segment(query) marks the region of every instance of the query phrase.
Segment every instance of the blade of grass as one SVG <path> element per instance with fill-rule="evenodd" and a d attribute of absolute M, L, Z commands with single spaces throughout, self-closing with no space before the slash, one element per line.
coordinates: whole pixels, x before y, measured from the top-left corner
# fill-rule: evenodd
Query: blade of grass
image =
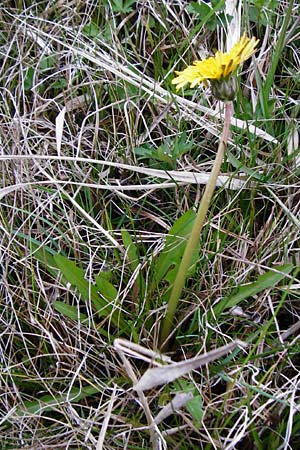
<path fill-rule="evenodd" d="M 24 406 L 17 408 L 16 413 L 19 416 L 25 416 L 39 414 L 55 410 L 58 410 L 59 406 L 67 402 L 71 402 L 72 403 L 77 402 L 85 398 L 101 392 L 102 388 L 93 386 L 85 386 L 87 387 L 79 388 L 73 387 L 69 393 L 55 396 L 47 395 L 42 396 L 40 399 L 33 401 L 28 401 L 24 402 Z"/>
<path fill-rule="evenodd" d="M 277 266 L 264 274 L 259 276 L 255 282 L 244 285 L 239 287 L 237 293 L 231 296 L 225 298 L 220 301 L 214 308 L 214 312 L 216 319 L 220 316 L 225 309 L 229 309 L 234 307 L 244 300 L 259 293 L 264 290 L 275 286 L 289 274 L 293 270 L 294 266 L 291 264 L 286 264 L 288 265 Z"/>
<path fill-rule="evenodd" d="M 285 40 L 288 26 L 291 18 L 292 9 L 294 5 L 294 0 L 289 0 L 288 6 L 285 13 L 281 30 L 276 46 L 274 50 L 270 67 L 266 80 L 263 87 L 264 94 L 265 98 L 269 98 L 270 92 L 274 83 L 274 79 L 276 71 L 282 52 L 284 45 Z"/>

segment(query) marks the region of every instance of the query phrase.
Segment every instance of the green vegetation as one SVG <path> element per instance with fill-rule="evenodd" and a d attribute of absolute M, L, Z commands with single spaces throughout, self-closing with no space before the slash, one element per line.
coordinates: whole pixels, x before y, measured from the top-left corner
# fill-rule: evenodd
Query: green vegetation
<path fill-rule="evenodd" d="M 291 1 L 243 1 L 239 11 L 229 11 L 225 0 L 208 2 L 108 0 L 67 2 L 4 0 L 0 6 L 0 170 L 2 175 L 0 205 L 0 445 L 1 449 L 176 449 L 180 450 L 241 449 L 275 450 L 300 447 L 299 372 L 300 227 L 299 210 L 299 87 L 300 73 L 299 4 Z M 176 91 L 171 82 L 175 71 L 224 47 L 227 32 L 238 28 L 261 40 L 256 54 L 245 63 L 239 76 L 230 137 L 219 177 L 198 244 L 193 249 L 186 282 L 173 318 L 167 351 L 172 361 L 185 361 L 239 340 L 246 343 L 182 377 L 141 393 L 131 388 L 150 366 L 169 363 L 165 355 L 159 355 L 161 330 L 171 292 L 217 150 L 222 131 L 224 105 L 214 99 L 206 87 Z"/>

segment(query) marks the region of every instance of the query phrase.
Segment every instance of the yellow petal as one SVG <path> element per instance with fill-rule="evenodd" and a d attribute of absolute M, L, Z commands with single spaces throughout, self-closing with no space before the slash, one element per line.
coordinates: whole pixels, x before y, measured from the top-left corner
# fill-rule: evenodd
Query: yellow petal
<path fill-rule="evenodd" d="M 236 43 L 228 53 L 217 51 L 214 57 L 210 57 L 201 61 L 194 61 L 192 65 L 187 66 L 183 71 L 177 71 L 174 73 L 178 76 L 172 80 L 172 84 L 175 84 L 177 90 L 183 87 L 187 84 L 192 88 L 204 81 L 206 86 L 208 80 L 220 80 L 227 77 L 232 73 L 246 60 L 255 52 L 259 41 L 254 36 L 250 39 L 244 33 L 239 42 Z"/>

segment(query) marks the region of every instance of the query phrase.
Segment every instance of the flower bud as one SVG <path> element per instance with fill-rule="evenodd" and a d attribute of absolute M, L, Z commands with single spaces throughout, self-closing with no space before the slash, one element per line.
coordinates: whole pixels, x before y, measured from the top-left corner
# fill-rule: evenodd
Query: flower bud
<path fill-rule="evenodd" d="M 236 97 L 237 87 L 237 81 L 235 76 L 229 76 L 229 77 L 218 79 L 211 79 L 210 81 L 211 87 L 211 91 L 215 98 L 222 101 L 226 102 L 227 101 L 232 101 Z"/>

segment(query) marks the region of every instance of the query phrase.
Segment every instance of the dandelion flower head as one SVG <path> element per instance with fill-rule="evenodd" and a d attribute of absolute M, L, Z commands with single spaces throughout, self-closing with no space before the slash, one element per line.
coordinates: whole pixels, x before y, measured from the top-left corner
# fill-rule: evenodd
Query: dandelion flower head
<path fill-rule="evenodd" d="M 239 41 L 232 48 L 228 53 L 217 51 L 214 57 L 210 57 L 201 61 L 196 60 L 192 63 L 194 64 L 187 67 L 182 71 L 175 72 L 177 77 L 172 80 L 172 84 L 176 85 L 176 91 L 190 82 L 191 89 L 202 82 L 207 86 L 208 85 L 207 81 L 210 81 L 212 86 L 214 82 L 219 83 L 223 80 L 228 80 L 242 64 L 246 60 L 255 52 L 259 41 L 255 37 L 249 38 L 244 34 Z"/>

